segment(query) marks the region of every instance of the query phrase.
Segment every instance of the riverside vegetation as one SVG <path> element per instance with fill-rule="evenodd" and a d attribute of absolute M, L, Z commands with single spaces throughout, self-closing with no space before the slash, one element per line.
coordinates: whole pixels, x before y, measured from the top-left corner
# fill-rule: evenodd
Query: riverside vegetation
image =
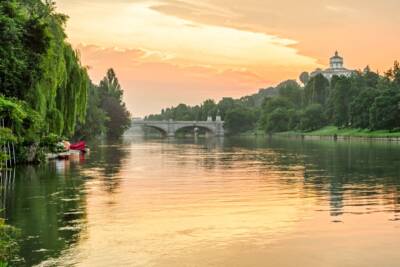
<path fill-rule="evenodd" d="M 362 136 L 374 137 L 400 136 L 400 69 L 399 64 L 396 60 L 393 67 L 382 75 L 372 71 L 367 67 L 362 71 L 358 71 L 350 77 L 334 76 L 330 82 L 321 74 L 311 78 L 306 72 L 300 76 L 303 86 L 293 80 L 284 81 L 276 87 L 262 89 L 256 94 L 237 99 L 229 98 L 224 98 L 217 103 L 212 100 L 206 100 L 203 104 L 191 107 L 184 104 L 162 110 L 160 114 L 150 115 L 145 119 L 152 120 L 205 120 L 208 115 L 215 116 L 219 113 L 225 122 L 226 130 L 231 134 L 278 133 L 283 132 L 297 134 Z"/>
<path fill-rule="evenodd" d="M 84 139 L 105 135 L 117 139 L 130 124 L 130 116 L 122 100 L 123 92 L 113 69 L 109 70 L 99 85 L 94 85 L 89 79 L 86 67 L 82 66 L 78 54 L 66 40 L 66 35 L 64 29 L 67 19 L 66 15 L 57 13 L 54 2 L 50 1 L 43 2 L 39 0 L 12 0 L 0 2 L 0 56 L 1 60 L 0 69 L 0 120 L 2 128 L 0 132 L 0 143 L 10 142 L 17 143 L 17 161 L 22 162 L 40 161 L 43 150 L 54 148 L 54 143 L 64 139 Z M 0 158 L 4 159 L 5 155 L 1 154 Z"/>
<path fill-rule="evenodd" d="M 78 140 L 104 136 L 117 139 L 130 126 L 130 116 L 122 99 L 123 92 L 113 69 L 109 70 L 98 86 L 90 81 L 86 67 L 82 66 L 78 54 L 67 41 L 64 29 L 68 16 L 56 12 L 54 1 L 28 0 L 7 0 L 0 3 L 0 148 L 9 142 L 15 145 L 17 163 L 36 162 L 43 161 L 45 152 L 54 152 L 57 148 L 56 143 L 62 140 L 69 139 Z M 15 241 L 18 236 L 18 230 L 6 225 L 4 221 L 0 219 L 0 266 L 6 266 L 15 263 L 18 248 Z M 3 163 L 9 156 L 0 149 L 0 170 Z"/>

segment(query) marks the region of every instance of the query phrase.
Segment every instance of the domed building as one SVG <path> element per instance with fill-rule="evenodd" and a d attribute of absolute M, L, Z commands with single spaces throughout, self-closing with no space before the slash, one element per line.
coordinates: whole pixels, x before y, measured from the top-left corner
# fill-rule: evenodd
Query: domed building
<path fill-rule="evenodd" d="M 326 70 L 317 69 L 309 75 L 312 77 L 317 76 L 315 75 L 322 74 L 326 79 L 331 80 L 333 76 L 344 76 L 349 77 L 356 71 L 347 69 L 344 66 L 344 61 L 337 51 L 336 51 L 334 56 L 330 58 L 330 68 L 324 69 Z"/>

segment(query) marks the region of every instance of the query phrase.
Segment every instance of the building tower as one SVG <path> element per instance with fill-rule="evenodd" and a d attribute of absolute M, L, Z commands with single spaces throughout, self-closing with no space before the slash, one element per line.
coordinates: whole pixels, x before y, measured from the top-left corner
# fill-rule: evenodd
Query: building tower
<path fill-rule="evenodd" d="M 338 51 L 336 51 L 334 56 L 330 58 L 330 68 L 333 69 L 342 69 L 344 64 L 343 59 L 343 58 L 339 56 Z"/>
<path fill-rule="evenodd" d="M 326 79 L 331 80 L 333 76 L 341 76 L 350 77 L 356 71 L 347 69 L 344 66 L 344 61 L 337 51 L 336 51 L 334 56 L 330 58 L 330 67 L 324 70 L 323 70 L 319 68 L 312 72 L 311 71 L 310 77 L 314 77 L 319 74 L 322 74 Z"/>

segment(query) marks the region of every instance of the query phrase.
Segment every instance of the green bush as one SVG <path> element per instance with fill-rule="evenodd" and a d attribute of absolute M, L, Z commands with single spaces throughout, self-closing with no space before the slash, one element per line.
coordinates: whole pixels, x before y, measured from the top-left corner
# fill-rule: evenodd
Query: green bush
<path fill-rule="evenodd" d="M 20 236 L 20 231 L 13 227 L 5 224 L 5 221 L 2 219 L 0 219 L 0 266 L 6 266 L 20 260 L 18 256 L 19 251 L 19 247 L 18 240 Z"/>
<path fill-rule="evenodd" d="M 319 104 L 312 104 L 305 109 L 301 117 L 300 125 L 301 129 L 302 130 L 307 131 L 311 131 L 322 128 L 326 123 L 326 118 L 325 118 L 322 106 Z"/>
<path fill-rule="evenodd" d="M 43 121 L 38 113 L 29 107 L 25 102 L 11 98 L 7 98 L 0 95 L 0 117 L 2 120 L 1 122 L 8 128 L 1 130 L 0 135 L 0 140 L 4 139 L 2 138 L 10 139 L 9 142 L 21 142 L 26 141 L 33 142 L 40 138 L 40 134 L 43 130 Z"/>
<path fill-rule="evenodd" d="M 288 129 L 290 117 L 289 112 L 286 108 L 276 108 L 274 111 L 269 114 L 266 127 L 266 132 L 270 133 L 287 131 Z"/>
<path fill-rule="evenodd" d="M 65 151 L 64 145 L 63 145 L 59 143 L 63 141 L 63 138 L 55 134 L 49 134 L 49 135 L 41 139 L 40 146 L 40 147 L 49 152 L 53 153 L 57 153 Z"/>

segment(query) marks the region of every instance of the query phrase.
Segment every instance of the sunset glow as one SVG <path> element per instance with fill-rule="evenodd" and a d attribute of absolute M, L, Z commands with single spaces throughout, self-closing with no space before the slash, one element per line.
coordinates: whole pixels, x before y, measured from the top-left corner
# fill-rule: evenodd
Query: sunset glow
<path fill-rule="evenodd" d="M 358 70 L 369 64 L 372 69 L 387 70 L 399 55 L 397 45 L 400 40 L 398 28 L 392 27 L 400 20 L 396 13 L 400 6 L 398 1 L 385 1 L 384 7 L 377 2 L 353 1 L 308 1 L 306 5 L 297 1 L 243 1 L 209 0 L 205 1 L 145 0 L 118 0 L 114 1 L 96 0 L 91 1 L 57 0 L 59 12 L 67 13 L 70 17 L 67 27 L 70 42 L 80 51 L 83 63 L 89 67 L 91 78 L 97 83 L 109 67 L 114 67 L 125 91 L 125 99 L 130 110 L 135 117 L 157 112 L 164 107 L 181 103 L 197 104 L 208 98 L 219 99 L 224 96 L 238 97 L 256 92 L 260 88 L 270 86 L 287 79 L 296 79 L 302 71 L 309 71 L 327 65 L 327 60 L 337 48 L 345 58 L 346 65 Z"/>

